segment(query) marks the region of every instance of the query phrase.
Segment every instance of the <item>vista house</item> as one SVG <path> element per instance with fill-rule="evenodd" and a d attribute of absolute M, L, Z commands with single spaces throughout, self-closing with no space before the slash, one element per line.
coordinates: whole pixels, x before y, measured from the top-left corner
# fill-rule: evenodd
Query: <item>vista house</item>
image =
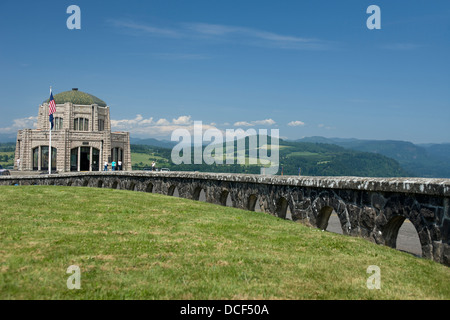
<path fill-rule="evenodd" d="M 122 170 L 131 170 L 131 160 L 129 132 L 111 132 L 110 110 L 106 103 L 97 97 L 74 88 L 70 91 L 62 92 L 54 95 L 57 110 L 54 114 L 54 126 L 52 132 L 52 158 L 49 162 L 49 131 L 50 125 L 48 113 L 48 100 L 39 105 L 37 128 L 19 130 L 17 135 L 15 159 L 15 166 L 18 167 L 18 158 L 20 168 L 15 168 L 24 171 L 48 171 L 50 164 L 52 169 L 59 172 L 82 171 L 103 171 L 103 163 L 108 161 L 110 167 L 112 161 L 118 162 L 122 161 Z"/>

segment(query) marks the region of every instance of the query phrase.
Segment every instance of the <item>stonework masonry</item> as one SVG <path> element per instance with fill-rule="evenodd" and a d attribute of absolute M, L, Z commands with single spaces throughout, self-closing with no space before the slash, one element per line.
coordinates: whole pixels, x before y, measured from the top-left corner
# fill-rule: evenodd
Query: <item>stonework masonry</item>
<path fill-rule="evenodd" d="M 326 229 L 331 213 L 336 211 L 344 234 L 364 238 L 375 243 L 395 248 L 398 232 L 405 219 L 409 219 L 416 229 L 422 247 L 422 257 L 450 266 L 450 179 L 394 178 L 326 177 L 275 176 L 185 172 L 90 172 L 18 177 L 12 176 L 0 177 L 0 185 L 45 185 L 78 186 L 121 189 L 145 192 L 152 192 L 172 196 L 176 190 L 180 197 L 198 200 L 201 191 L 205 193 L 206 201 L 220 205 L 226 205 L 229 198 L 233 207 L 253 211 L 258 204 L 263 212 L 285 219 L 289 210 L 292 219 L 320 229 Z"/>
<path fill-rule="evenodd" d="M 55 124 L 52 133 L 52 170 L 60 172 L 83 171 L 101 171 L 105 161 L 109 163 L 110 170 L 112 161 L 122 161 L 123 170 L 131 170 L 130 136 L 128 132 L 111 132 L 110 109 L 105 102 L 91 95 L 82 92 L 75 88 L 71 91 L 63 92 L 54 96 L 56 103 L 56 111 L 53 115 Z M 49 134 L 50 125 L 48 113 L 48 101 L 39 106 L 37 128 L 19 130 L 17 136 L 15 159 L 15 169 L 23 171 L 48 171 L 49 163 Z M 20 159 L 20 167 L 17 166 L 17 159 Z"/>

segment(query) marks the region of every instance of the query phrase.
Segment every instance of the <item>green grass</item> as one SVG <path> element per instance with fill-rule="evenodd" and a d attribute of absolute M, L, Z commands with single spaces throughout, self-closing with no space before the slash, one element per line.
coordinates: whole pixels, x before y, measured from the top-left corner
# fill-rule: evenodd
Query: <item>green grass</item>
<path fill-rule="evenodd" d="M 118 190 L 75 187 L 37 186 L 0 186 L 0 299 L 450 299 L 450 269 L 442 265 L 360 239 L 321 231 L 293 222 L 279 219 L 270 215 L 155 194 Z M 369 290 L 366 286 L 368 265 L 378 265 L 381 271 L 381 290 Z M 66 271 L 72 264 L 81 268 L 81 290 L 69 290 L 65 284 L 69 276 Z"/>
<path fill-rule="evenodd" d="M 131 153 L 132 165 L 136 165 L 140 163 L 141 162 L 146 166 L 151 167 L 152 161 L 156 161 L 158 165 L 158 167 L 160 167 L 166 163 L 168 162 L 168 160 L 158 155 L 154 154 L 155 155 L 150 154 L 140 153 L 133 153 L 135 152 Z"/>

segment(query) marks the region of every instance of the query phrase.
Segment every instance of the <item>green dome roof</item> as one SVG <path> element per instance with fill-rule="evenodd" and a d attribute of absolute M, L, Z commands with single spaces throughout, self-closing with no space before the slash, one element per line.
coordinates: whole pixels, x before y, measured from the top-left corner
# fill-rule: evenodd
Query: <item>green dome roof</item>
<path fill-rule="evenodd" d="M 83 105 L 89 105 L 96 104 L 103 107 L 107 105 L 104 101 L 90 94 L 80 91 L 77 89 L 72 89 L 71 91 L 67 91 L 63 92 L 53 95 L 56 104 L 63 104 L 67 102 L 70 102 L 74 104 Z M 49 99 L 43 102 L 48 104 Z"/>

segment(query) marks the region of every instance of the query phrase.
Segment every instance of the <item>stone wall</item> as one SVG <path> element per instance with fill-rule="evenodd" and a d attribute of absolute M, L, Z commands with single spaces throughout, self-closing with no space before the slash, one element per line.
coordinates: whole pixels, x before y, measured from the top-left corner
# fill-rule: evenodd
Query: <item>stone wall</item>
<path fill-rule="evenodd" d="M 330 215 L 334 210 L 339 218 L 344 235 L 362 237 L 375 243 L 395 248 L 398 232 L 405 219 L 409 219 L 417 231 L 422 246 L 422 256 L 450 266 L 450 179 L 390 178 L 328 177 L 273 176 L 186 172 L 93 172 L 89 173 L 73 173 L 24 177 L 0 177 L 0 185 L 28 185 L 32 184 L 45 185 L 80 186 L 122 189 L 172 195 L 177 188 L 180 197 L 197 200 L 201 191 L 205 191 L 206 201 L 220 205 L 225 205 L 228 195 L 234 207 L 253 211 L 257 203 L 263 212 L 285 219 L 288 208 L 294 221 L 299 221 L 317 228 L 326 229 Z"/>

